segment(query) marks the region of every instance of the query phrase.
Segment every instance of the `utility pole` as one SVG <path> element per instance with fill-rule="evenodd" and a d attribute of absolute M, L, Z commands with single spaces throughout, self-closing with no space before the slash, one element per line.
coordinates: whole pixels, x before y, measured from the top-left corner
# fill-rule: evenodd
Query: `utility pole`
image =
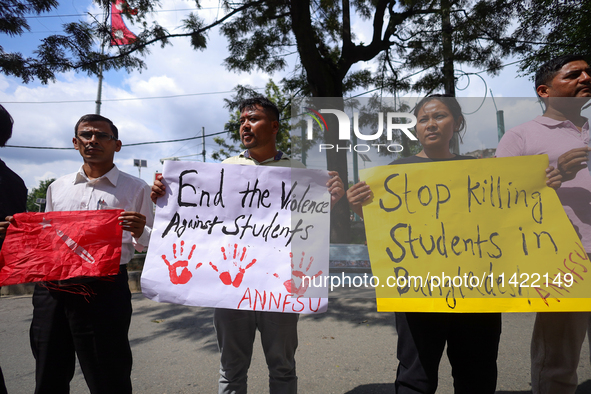
<path fill-rule="evenodd" d="M 498 140 L 500 141 L 505 132 L 504 117 L 504 111 L 502 110 L 498 110 L 492 91 L 492 89 L 490 89 L 491 96 L 496 112 L 497 118 L 497 122 Z"/>
<path fill-rule="evenodd" d="M 305 141 L 306 135 L 306 130 L 303 124 L 302 123 L 301 130 L 301 160 L 304 165 L 306 165 L 306 149 L 305 144 L 306 146 L 306 139 Z M 309 119 L 309 123 L 311 124 L 312 119 Z M 293 148 L 292 149 L 292 155 L 293 153 Z M 293 142 L 292 145 L 293 146 Z"/>
<path fill-rule="evenodd" d="M 102 102 L 101 101 L 102 93 L 103 71 L 103 63 L 101 62 L 99 63 L 98 82 L 98 86 L 96 103 L 95 114 L 100 115 Z M 104 55 L 105 41 L 103 40 L 101 44 L 101 57 Z"/>
<path fill-rule="evenodd" d="M 450 12 L 451 6 L 449 0 L 441 0 L 442 37 L 442 44 L 443 66 L 442 71 L 444 78 L 444 87 L 445 93 L 450 95 L 455 96 L 454 64 L 453 61 L 453 48 L 452 35 L 453 29 L 451 25 Z"/>
<path fill-rule="evenodd" d="M 206 161 L 206 157 L 205 140 L 205 130 L 203 126 L 202 129 L 202 141 L 203 147 L 202 151 L 203 163 L 207 162 Z"/>
<path fill-rule="evenodd" d="M 442 44 L 443 66 L 442 71 L 444 79 L 444 86 L 445 94 L 455 97 L 455 80 L 454 69 L 453 46 L 453 36 L 452 38 L 453 29 L 450 16 L 451 10 L 450 0 L 441 0 L 442 39 Z M 450 143 L 450 149 L 452 153 L 459 154 L 459 138 L 458 133 L 455 132 Z"/>
<path fill-rule="evenodd" d="M 98 80 L 97 98 L 96 101 L 95 114 L 100 115 L 101 111 L 102 97 L 102 93 L 103 71 L 103 63 L 102 61 L 99 63 Z M 101 58 L 104 56 L 106 41 L 105 37 L 101 37 Z M 109 14 L 108 7 L 103 10 L 103 19 L 106 23 L 106 19 Z M 105 6 L 109 7 L 109 5 Z"/>

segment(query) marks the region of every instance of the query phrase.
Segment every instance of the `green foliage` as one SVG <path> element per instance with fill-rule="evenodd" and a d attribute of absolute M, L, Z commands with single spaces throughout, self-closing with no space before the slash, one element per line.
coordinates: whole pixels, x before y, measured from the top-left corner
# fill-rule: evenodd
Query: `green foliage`
<path fill-rule="evenodd" d="M 501 68 L 503 58 L 511 54 L 522 56 L 521 70 L 530 73 L 551 57 L 567 53 L 591 54 L 591 41 L 588 27 L 591 22 L 591 2 L 584 0 L 411 0 L 392 1 L 382 0 L 222 0 L 225 16 L 208 25 L 199 16 L 200 1 L 195 0 L 198 11 L 189 14 L 172 34 L 156 22 L 148 23 L 148 18 L 160 4 L 158 0 L 128 0 L 126 18 L 138 38 L 132 45 L 108 47 L 105 53 L 101 53 L 101 45 L 110 41 L 110 0 L 92 0 L 106 11 L 103 19 L 64 24 L 62 33 L 45 36 L 32 56 L 27 56 L 17 51 L 7 53 L 0 45 L 0 72 L 20 78 L 25 83 L 37 78 L 44 83 L 55 79 L 56 74 L 74 70 L 94 75 L 103 70 L 124 68 L 128 71 L 145 68 L 144 58 L 153 44 L 168 45 L 175 37 L 188 37 L 194 49 L 206 49 L 208 30 L 217 25 L 228 39 L 230 55 L 225 61 L 229 69 L 244 71 L 260 70 L 270 73 L 287 68 L 286 56 L 298 53 L 299 61 L 292 75 L 285 80 L 290 92 L 305 96 L 334 97 L 356 89 L 374 86 L 391 93 L 411 90 L 429 93 L 443 88 L 450 76 L 443 71 L 444 59 L 453 64 L 467 64 L 497 74 Z M 0 34 L 19 36 L 31 30 L 25 16 L 46 13 L 58 7 L 59 0 L 5 0 L 0 2 Z M 372 23 L 371 42 L 360 42 L 352 29 L 351 18 L 355 14 L 360 19 Z M 374 59 L 378 61 L 378 68 L 351 71 L 351 65 Z M 449 15 L 449 24 L 443 24 L 446 11 Z M 410 77 L 423 70 L 420 79 Z M 508 33 L 510 26 L 517 26 L 512 35 Z M 445 47 L 446 36 L 451 40 L 451 46 Z"/>
<path fill-rule="evenodd" d="M 229 40 L 229 49 L 231 54 L 225 61 L 229 69 L 244 71 L 251 71 L 255 66 L 268 74 L 283 69 L 287 64 L 283 55 L 286 47 L 293 45 L 290 33 L 291 25 L 287 8 L 288 1 L 275 0 L 255 2 L 247 1 L 232 1 L 224 0 L 224 4 L 227 9 L 235 9 L 239 4 L 244 6 L 250 3 L 257 3 L 250 7 L 248 11 L 239 14 L 221 27 L 221 31 Z"/>
<path fill-rule="evenodd" d="M 211 156 L 214 160 L 218 161 L 222 161 L 229 157 L 234 156 L 240 153 L 241 149 L 237 148 L 237 144 L 240 142 L 239 137 L 236 137 L 234 133 L 228 131 L 228 138 L 230 139 L 230 143 L 227 142 L 226 139 L 219 137 L 214 137 L 214 141 L 219 147 L 218 151 L 213 152 Z M 232 114 L 230 118 L 235 118 L 237 114 Z M 239 146 L 242 147 L 241 143 Z"/>
<path fill-rule="evenodd" d="M 591 2 L 584 0 L 525 0 L 517 3 L 517 12 L 519 16 L 519 25 L 514 34 L 514 38 L 520 42 L 515 51 L 522 54 L 523 60 L 520 64 L 520 70 L 527 74 L 533 74 L 545 62 L 557 56 L 568 54 L 578 54 L 591 58 L 591 13 Z"/>
<path fill-rule="evenodd" d="M 25 18 L 26 14 L 38 14 L 49 11 L 54 8 L 59 4 L 56 0 L 30 0 L 26 1 L 8 0 L 4 0 L 0 2 L 0 33 L 4 33 L 13 36 L 20 35 L 27 31 L 31 30 Z"/>
<path fill-rule="evenodd" d="M 516 42 L 509 36 L 508 32 L 513 16 L 513 0 L 420 0 L 407 3 L 406 10 L 415 10 L 414 14 L 401 24 L 397 32 L 397 43 L 390 48 L 382 60 L 392 69 L 400 68 L 409 71 L 422 72 L 419 78 L 410 83 L 406 82 L 400 85 L 400 89 L 429 93 L 439 90 L 454 92 L 453 83 L 450 79 L 458 80 L 457 65 L 464 64 L 484 70 L 493 75 L 498 74 L 502 67 L 502 59 L 510 55 Z M 397 57 L 405 60 L 400 64 L 395 63 Z M 399 81 L 393 80 L 394 85 Z"/>
<path fill-rule="evenodd" d="M 196 49 L 204 49 L 206 45 L 206 32 L 212 27 L 218 25 L 219 21 L 207 26 L 192 12 L 183 23 L 183 33 L 170 33 L 156 22 L 148 25 L 147 18 L 159 4 L 159 0 L 128 0 L 126 20 L 132 24 L 132 29 L 138 37 L 131 45 L 108 47 L 112 34 L 110 26 L 110 14 L 111 0 L 92 0 L 106 11 L 102 20 L 96 19 L 91 22 L 80 21 L 63 25 L 63 33 L 50 35 L 42 39 L 33 56 L 26 56 L 19 52 L 6 52 L 0 45 L 0 72 L 19 78 L 26 83 L 36 79 L 44 83 L 55 80 L 56 74 L 73 70 L 97 75 L 101 70 L 119 69 L 124 68 L 127 72 L 146 67 L 142 57 L 148 54 L 150 45 L 158 43 L 163 47 L 170 43 L 171 37 L 190 37 L 192 46 Z M 57 8 L 59 2 L 55 0 L 7 0 L 0 2 L 0 32 L 13 36 L 20 35 L 31 30 L 24 17 L 28 13 L 40 14 Z M 107 47 L 105 53 L 101 49 L 102 45 Z M 194 1 L 199 8 L 199 0 Z"/>
<path fill-rule="evenodd" d="M 585 0 L 267 0 L 224 0 L 220 2 L 227 13 L 207 26 L 195 11 L 183 21 L 182 33 L 170 33 L 156 22 L 148 24 L 147 17 L 159 4 L 157 0 L 128 0 L 130 9 L 137 9 L 137 14 L 127 14 L 138 37 L 133 44 L 109 49 L 103 54 L 99 48 L 111 38 L 108 12 L 103 20 L 74 23 L 64 26 L 64 32 L 44 38 L 34 56 L 26 57 L 17 52 L 7 53 L 0 47 L 0 72 L 18 77 L 27 82 L 35 78 L 45 83 L 55 79 L 55 74 L 72 70 L 95 74 L 104 70 L 124 68 L 128 71 L 145 67 L 142 57 L 149 53 L 149 46 L 158 42 L 163 47 L 176 37 L 189 37 L 195 50 L 206 48 L 208 30 L 218 25 L 228 40 L 229 57 L 224 62 L 230 70 L 274 72 L 287 68 L 287 56 L 298 54 L 297 64 L 291 75 L 284 80 L 284 90 L 268 87 L 265 94 L 283 102 L 276 104 L 287 111 L 288 91 L 298 96 L 341 97 L 356 89 L 374 87 L 394 95 L 401 91 L 411 90 L 429 92 L 454 86 L 454 64 L 465 64 L 486 69 L 493 74 L 500 72 L 502 58 L 510 54 L 538 50 L 534 55 L 541 59 L 561 51 L 589 53 L 588 27 L 590 2 Z M 18 35 L 28 30 L 24 16 L 27 12 L 40 13 L 56 8 L 58 1 L 40 0 L 0 0 L 0 33 Z M 219 160 L 238 151 L 237 117 L 234 112 L 227 125 L 229 136 L 223 143 L 219 138 L 220 150 L 214 156 Z M 346 153 L 327 150 L 328 169 L 338 171 L 343 179 L 348 178 Z M 369 25 L 368 42 L 359 41 L 353 29 L 352 14 Z M 332 212 L 336 232 L 346 231 L 346 209 L 337 204 Z M 291 153 L 288 126 L 282 123 L 278 143 L 281 150 Z M 236 97 L 228 102 L 229 111 L 235 111 L 231 104 L 252 88 L 237 87 Z M 507 30 L 518 16 L 521 23 L 515 35 L 509 37 Z M 379 66 L 352 70 L 353 66 L 376 59 Z M 335 133 L 325 133 L 325 143 L 338 144 Z M 110 9 L 111 0 L 92 0 L 104 9 Z M 524 69 L 535 67 L 535 59 L 523 65 Z M 332 238 L 347 243 L 346 237 Z"/>
<path fill-rule="evenodd" d="M 41 198 L 45 199 L 47 191 L 49 185 L 55 181 L 55 177 L 50 179 L 40 181 L 39 187 L 33 188 L 27 197 L 27 211 L 31 212 L 35 212 L 39 211 L 39 206 L 35 205 L 37 198 Z M 44 209 L 44 206 L 41 206 L 42 210 Z"/>
<path fill-rule="evenodd" d="M 230 70 L 250 71 L 257 69 L 269 73 L 284 69 L 287 65 L 285 58 L 297 51 L 301 63 L 295 71 L 298 76 L 290 81 L 305 79 L 307 86 L 299 86 L 316 97 L 341 97 L 342 93 L 361 87 L 366 87 L 372 85 L 372 73 L 366 70 L 349 73 L 351 66 L 357 62 L 370 60 L 390 45 L 392 31 L 389 26 L 384 27 L 384 16 L 393 14 L 395 1 L 385 1 L 355 0 L 344 10 L 342 1 L 330 0 L 269 0 L 259 2 L 223 25 L 221 31 L 228 38 L 230 54 L 225 62 Z M 375 34 L 372 35 L 372 43 L 354 43 L 355 36 L 351 29 L 350 12 L 357 12 L 360 18 L 373 20 Z M 252 2 L 247 1 L 226 1 L 223 2 L 229 10 Z"/>

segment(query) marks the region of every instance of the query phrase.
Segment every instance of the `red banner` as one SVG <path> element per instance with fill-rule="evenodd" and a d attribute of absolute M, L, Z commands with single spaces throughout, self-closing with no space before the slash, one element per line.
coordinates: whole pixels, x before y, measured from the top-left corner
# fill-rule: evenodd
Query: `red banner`
<path fill-rule="evenodd" d="M 119 269 L 123 231 L 117 220 L 123 210 L 98 210 L 94 211 L 73 211 L 38 213 L 22 213 L 13 215 L 15 222 L 9 226 L 0 255 L 0 286 L 32 282 L 70 279 L 76 277 L 94 277 L 118 274 Z"/>
<path fill-rule="evenodd" d="M 111 45 L 116 46 L 132 44 L 136 40 L 137 36 L 127 28 L 123 19 L 123 14 L 128 13 L 133 15 L 137 14 L 137 10 L 133 9 L 129 9 L 125 0 L 117 0 L 111 4 L 111 12 L 112 34 Z"/>

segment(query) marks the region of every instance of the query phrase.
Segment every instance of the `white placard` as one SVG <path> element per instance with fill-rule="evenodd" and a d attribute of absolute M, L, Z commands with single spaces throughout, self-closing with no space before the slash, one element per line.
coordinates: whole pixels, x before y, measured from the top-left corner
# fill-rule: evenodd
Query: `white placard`
<path fill-rule="evenodd" d="M 327 171 L 273 167 L 166 161 L 163 172 L 166 195 L 158 200 L 153 230 L 141 280 L 142 290 L 145 296 L 156 301 L 198 306 L 293 313 L 319 313 L 327 310 L 327 287 L 318 285 L 326 283 L 329 263 L 330 196 L 326 186 L 329 177 Z M 314 277 L 313 281 L 303 280 L 303 276 Z"/>

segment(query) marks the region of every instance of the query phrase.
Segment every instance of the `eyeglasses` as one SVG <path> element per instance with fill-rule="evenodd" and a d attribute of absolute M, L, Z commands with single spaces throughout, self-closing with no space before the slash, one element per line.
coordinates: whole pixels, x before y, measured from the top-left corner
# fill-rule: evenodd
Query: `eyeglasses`
<path fill-rule="evenodd" d="M 82 140 L 87 141 L 91 141 L 93 136 L 94 136 L 96 140 L 100 141 L 104 141 L 113 140 L 117 141 L 117 138 L 115 136 L 102 132 L 92 132 L 84 131 L 86 132 L 81 132 L 77 134 L 77 137 Z"/>

